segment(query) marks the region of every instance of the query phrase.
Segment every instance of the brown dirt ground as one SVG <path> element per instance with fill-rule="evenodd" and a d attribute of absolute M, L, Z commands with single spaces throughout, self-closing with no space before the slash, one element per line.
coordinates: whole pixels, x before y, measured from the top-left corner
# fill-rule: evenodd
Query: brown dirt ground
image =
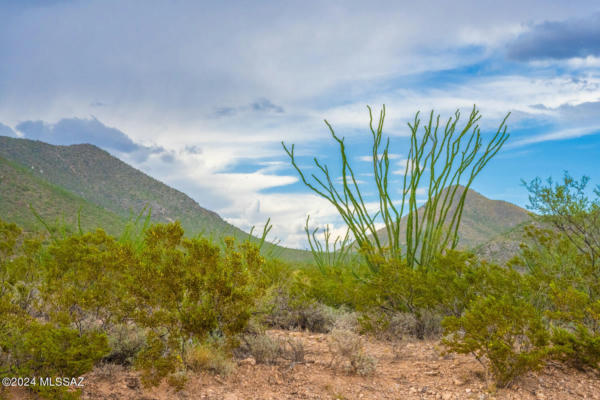
<path fill-rule="evenodd" d="M 281 362 L 276 365 L 255 365 L 251 359 L 242 361 L 235 371 L 226 378 L 203 373 L 191 376 L 184 390 L 177 393 L 164 383 L 156 388 L 141 389 L 136 372 L 120 369 L 109 376 L 97 369 L 86 376 L 82 399 L 131 399 L 135 400 L 206 399 L 222 400 L 269 399 L 442 399 L 446 400 L 479 399 L 600 399 L 600 373 L 591 371 L 583 372 L 557 364 L 549 365 L 541 371 L 527 374 L 509 388 L 496 390 L 486 383 L 483 367 L 471 356 L 455 355 L 442 355 L 443 350 L 438 341 L 414 341 L 397 344 L 369 339 L 366 344 L 367 352 L 378 359 L 375 375 L 364 377 L 349 375 L 330 366 L 331 359 L 326 334 L 272 330 L 267 333 L 273 336 L 302 340 L 306 351 L 305 363 L 295 364 Z M 12 398 L 17 399 L 29 398 L 23 391 L 13 392 Z"/>

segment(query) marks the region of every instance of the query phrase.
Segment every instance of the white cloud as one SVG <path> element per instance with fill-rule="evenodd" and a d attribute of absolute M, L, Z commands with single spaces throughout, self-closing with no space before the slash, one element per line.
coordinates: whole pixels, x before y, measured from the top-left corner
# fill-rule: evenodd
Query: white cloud
<path fill-rule="evenodd" d="M 508 145 L 507 148 L 521 147 L 527 145 L 543 142 L 550 141 L 563 140 L 596 134 L 600 134 L 600 125 L 595 127 L 585 127 L 568 129 L 564 129 L 543 134 L 528 137 L 514 142 Z"/>

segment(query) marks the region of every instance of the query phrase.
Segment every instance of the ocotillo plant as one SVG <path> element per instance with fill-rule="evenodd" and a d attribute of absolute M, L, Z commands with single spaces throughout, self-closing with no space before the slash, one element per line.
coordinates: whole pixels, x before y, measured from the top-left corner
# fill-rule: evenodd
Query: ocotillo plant
<path fill-rule="evenodd" d="M 332 241 L 331 232 L 328 224 L 323 231 L 324 241 L 324 246 L 317 236 L 319 228 L 309 229 L 309 222 L 310 216 L 307 216 L 305 227 L 305 231 L 307 236 L 308 242 L 316 264 L 322 273 L 328 268 L 335 267 L 345 264 L 351 257 L 351 250 L 349 234 L 351 230 L 347 229 L 343 238 L 338 236 Z"/>
<path fill-rule="evenodd" d="M 289 148 L 282 142 L 283 147 L 304 184 L 317 194 L 326 199 L 335 207 L 352 234 L 371 268 L 377 269 L 376 258 L 399 260 L 403 258 L 410 267 L 425 266 L 447 248 L 456 248 L 458 241 L 458 230 L 468 189 L 475 178 L 508 139 L 506 123 L 509 113 L 502 121 L 497 131 L 484 148 L 478 122 L 481 117 L 475 105 L 463 129 L 457 130 L 460 114 L 458 110 L 448 120 L 444 126 L 440 126 L 440 116 L 435 117 L 432 110 L 427 123 L 423 126 L 424 134 L 417 134 L 421 123 L 418 111 L 413 122 L 408 124 L 410 131 L 410 147 L 405 168 L 401 195 L 398 204 L 391 198 L 390 176 L 389 137 L 382 146 L 385 109 L 383 105 L 377 126 L 374 126 L 372 109 L 368 106 L 373 141 L 372 152 L 373 176 L 378 195 L 379 209 L 375 214 L 368 210 L 353 169 L 349 162 L 344 138 L 338 137 L 330 123 L 324 120 L 338 146 L 342 160 L 341 171 L 342 188 L 337 187 L 328 167 L 315 157 L 314 162 L 321 175 L 310 174 L 311 182 L 298 165 L 294 153 L 294 145 Z M 426 185 L 428 200 L 419 212 L 417 194 L 420 185 Z M 401 221 L 404 215 L 406 219 L 405 248 L 404 255 L 401 237 Z M 387 244 L 376 228 L 376 222 L 384 222 Z M 457 191 L 461 183 L 465 189 L 461 192 Z"/>

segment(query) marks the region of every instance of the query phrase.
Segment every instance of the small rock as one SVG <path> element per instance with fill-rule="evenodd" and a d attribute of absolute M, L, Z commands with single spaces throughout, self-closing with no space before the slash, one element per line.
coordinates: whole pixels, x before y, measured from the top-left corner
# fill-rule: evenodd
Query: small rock
<path fill-rule="evenodd" d="M 139 379 L 136 377 L 128 376 L 130 377 L 126 377 L 125 380 L 126 386 L 130 389 L 134 390 L 138 389 L 140 385 L 139 383 Z"/>

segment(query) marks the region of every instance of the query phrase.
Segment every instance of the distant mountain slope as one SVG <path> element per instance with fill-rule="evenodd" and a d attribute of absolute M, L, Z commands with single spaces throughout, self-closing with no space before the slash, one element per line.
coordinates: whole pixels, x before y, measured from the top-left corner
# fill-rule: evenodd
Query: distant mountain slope
<path fill-rule="evenodd" d="M 126 218 L 130 216 L 132 212 L 137 213 L 147 204 L 151 207 L 154 220 L 164 222 L 180 220 L 184 228 L 192 235 L 203 231 L 220 234 L 225 233 L 237 236 L 243 232 L 224 221 L 215 213 L 201 207 L 193 200 L 186 195 L 168 186 L 132 167 L 95 146 L 87 144 L 64 146 L 56 146 L 38 141 L 0 137 L 0 156 L 30 168 L 33 175 L 62 188 L 92 203 L 111 211 L 116 214 Z"/>
<path fill-rule="evenodd" d="M 474 249 L 481 245 L 510 231 L 516 227 L 530 220 L 528 213 L 525 209 L 505 201 L 488 199 L 474 190 L 469 189 L 465 201 L 461 222 L 458 233 L 459 235 L 459 247 L 466 249 Z M 406 218 L 403 218 L 400 232 L 405 232 L 406 227 Z M 387 241 L 385 229 L 378 231 L 381 236 Z M 456 197 L 457 199 L 465 187 L 460 187 L 457 191 Z M 402 237 L 401 242 L 405 244 L 404 233 L 401 233 Z M 420 207 L 418 212 L 423 213 L 423 207 Z"/>
<path fill-rule="evenodd" d="M 4 158 L 1 165 L 0 175 L 6 175 L 1 184 L 0 207 L 2 218 L 19 222 L 29 227 L 34 226 L 37 221 L 26 205 L 30 202 L 46 218 L 55 218 L 63 214 L 67 220 L 76 217 L 78 208 L 82 205 L 82 221 L 89 221 L 90 226 L 99 226 L 114 233 L 120 230 L 132 213 L 139 213 L 146 204 L 152 208 L 152 219 L 156 222 L 180 221 L 187 234 L 192 235 L 203 233 L 221 237 L 228 235 L 241 239 L 247 238 L 248 234 L 223 220 L 218 214 L 202 207 L 191 198 L 119 160 L 98 147 L 88 144 L 57 146 L 38 141 L 0 136 L 0 157 Z M 273 252 L 280 252 L 282 257 L 295 260 L 308 260 L 311 254 L 304 251 L 277 247 Z"/>
<path fill-rule="evenodd" d="M 543 228 L 548 226 L 538 221 L 533 222 L 529 221 L 523 223 L 508 231 L 480 245 L 474 249 L 476 254 L 485 259 L 490 260 L 501 265 L 503 265 L 512 258 L 519 254 L 521 245 L 522 243 L 530 245 L 533 244 L 531 240 L 525 236 L 525 227 L 532 225 Z"/>
<path fill-rule="evenodd" d="M 46 220 L 51 224 L 58 220 L 72 227 L 76 227 L 78 211 L 81 207 L 81 223 L 82 229 L 89 230 L 101 226 L 108 232 L 112 234 L 118 234 L 120 229 L 126 223 L 125 219 L 107 210 L 93 204 L 63 189 L 35 176 L 30 170 L 23 166 L 0 157 L 0 218 L 19 224 L 23 228 L 30 231 L 39 230 L 42 226 L 28 206 L 30 205 Z"/>

